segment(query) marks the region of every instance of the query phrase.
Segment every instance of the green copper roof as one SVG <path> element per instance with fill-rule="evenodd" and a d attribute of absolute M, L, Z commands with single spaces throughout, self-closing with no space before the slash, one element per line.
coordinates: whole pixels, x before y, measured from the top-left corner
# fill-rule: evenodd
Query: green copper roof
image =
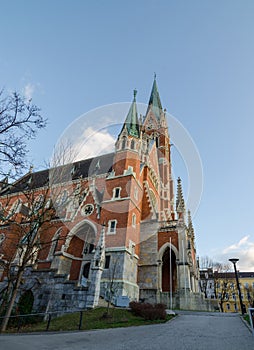
<path fill-rule="evenodd" d="M 148 111 L 152 106 L 152 109 L 155 115 L 159 120 L 160 116 L 162 110 L 162 106 L 158 90 L 158 88 L 156 80 L 156 73 L 154 76 L 154 80 L 150 97 L 148 105 Z"/>
<path fill-rule="evenodd" d="M 128 133 L 130 136 L 139 137 L 140 135 L 139 127 L 138 112 L 137 114 L 136 98 L 137 90 L 134 90 L 134 96 L 133 101 L 130 108 L 128 113 L 123 127 L 126 126 Z"/>

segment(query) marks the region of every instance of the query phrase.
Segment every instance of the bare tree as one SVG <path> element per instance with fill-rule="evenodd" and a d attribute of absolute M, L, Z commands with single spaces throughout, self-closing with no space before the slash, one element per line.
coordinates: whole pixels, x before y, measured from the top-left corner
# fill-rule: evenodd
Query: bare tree
<path fill-rule="evenodd" d="M 37 256 L 50 247 L 53 243 L 51 238 L 48 234 L 49 229 L 57 229 L 61 224 L 61 218 L 66 218 L 67 208 L 71 206 L 79 205 L 82 201 L 82 195 L 86 195 L 81 192 L 81 185 L 78 183 L 74 185 L 69 181 L 74 173 L 75 163 L 61 164 L 64 158 L 59 156 L 58 160 L 54 157 L 54 167 L 38 174 L 30 172 L 12 184 L 8 184 L 0 191 L 1 199 L 1 216 L 0 216 L 2 231 L 6 233 L 6 238 L 2 245 L 0 243 L 0 267 L 5 273 L 8 282 L 5 288 L 3 301 L 0 309 L 5 312 L 5 318 L 1 326 L 1 331 L 5 330 L 18 294 L 22 279 L 25 271 L 28 266 L 36 267 L 37 261 Z M 67 238 L 63 235 L 56 238 L 58 242 Z"/>
<path fill-rule="evenodd" d="M 214 264 L 213 260 L 210 257 L 206 256 L 202 256 L 199 260 L 200 265 L 200 269 L 204 269 L 213 268 Z"/>
<path fill-rule="evenodd" d="M 252 307 L 253 309 L 254 305 L 254 288 L 251 286 L 247 286 L 249 287 L 244 287 L 246 295 L 249 305 L 249 307 Z"/>
<path fill-rule="evenodd" d="M 28 191 L 20 196 L 12 205 L 11 212 L 2 212 L 2 221 L 4 224 L 6 235 L 6 240 L 8 240 L 1 251 L 3 257 L 0 262 L 2 268 L 7 276 L 7 282 L 5 297 L 0 309 L 5 310 L 5 317 L 1 326 L 1 331 L 5 330 L 9 320 L 25 270 L 28 266 L 32 266 L 36 265 L 38 252 L 48 247 L 52 242 L 46 239 L 44 231 L 48 229 L 50 224 L 52 226 L 51 220 L 55 217 L 55 211 L 49 198 L 47 191 L 45 191 L 39 195 L 37 191 Z M 9 208 L 9 202 L 5 207 Z"/>
<path fill-rule="evenodd" d="M 214 286 L 215 296 L 217 300 L 218 298 L 219 305 L 221 312 L 224 312 L 224 303 L 228 301 L 230 297 L 230 293 L 232 293 L 232 278 L 231 265 L 227 264 L 216 263 L 215 267 L 214 278 Z"/>
<path fill-rule="evenodd" d="M 32 104 L 31 100 L 28 101 L 18 93 L 16 92 L 6 96 L 4 94 L 3 89 L 0 93 L 0 175 L 5 176 L 18 176 L 26 166 L 27 144 L 28 140 L 35 137 L 38 130 L 45 127 L 47 121 L 41 117 L 40 110 L 36 105 Z"/>

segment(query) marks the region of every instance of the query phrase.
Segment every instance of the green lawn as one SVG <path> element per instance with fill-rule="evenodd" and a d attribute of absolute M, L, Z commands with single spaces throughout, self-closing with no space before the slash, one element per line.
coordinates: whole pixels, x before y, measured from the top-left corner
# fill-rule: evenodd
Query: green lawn
<path fill-rule="evenodd" d="M 245 314 L 247 315 L 244 315 L 244 320 L 248 322 L 250 326 L 250 323 L 249 314 Z"/>
<path fill-rule="evenodd" d="M 106 308 L 96 308 L 96 309 L 85 311 L 83 313 L 83 318 L 81 330 L 101 329 L 105 328 L 126 327 L 132 326 L 145 325 L 157 323 L 163 323 L 169 320 L 174 316 L 168 315 L 166 320 L 161 320 L 147 321 L 140 317 L 134 316 L 130 311 L 125 309 L 111 308 L 109 312 L 109 317 L 103 317 L 106 311 Z M 79 329 L 80 315 L 80 311 L 75 313 L 68 314 L 56 318 L 52 318 L 49 327 L 49 331 L 71 331 Z M 45 331 L 48 323 L 44 321 L 39 323 L 23 326 L 21 327 L 20 332 L 32 332 Z M 16 332 L 18 328 L 9 328 L 6 332 Z"/>

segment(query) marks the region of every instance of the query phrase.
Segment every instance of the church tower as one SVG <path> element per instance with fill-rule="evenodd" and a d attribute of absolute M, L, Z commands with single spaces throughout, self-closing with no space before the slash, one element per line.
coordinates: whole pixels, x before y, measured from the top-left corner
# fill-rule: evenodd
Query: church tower
<path fill-rule="evenodd" d="M 139 295 L 139 288 L 137 282 L 138 258 L 138 248 L 140 236 L 141 209 L 140 205 L 143 193 L 142 180 L 140 173 L 141 163 L 140 155 L 141 151 L 141 131 L 137 112 L 136 97 L 137 91 L 134 90 L 133 100 L 121 130 L 116 141 L 112 168 L 111 172 L 105 181 L 105 187 L 102 204 L 101 218 L 107 223 L 106 234 L 106 255 L 110 256 L 110 269 L 104 272 L 102 279 L 105 287 L 109 283 L 109 279 L 121 281 L 115 288 L 117 295 L 123 296 L 127 296 L 131 299 L 138 299 Z"/>
<path fill-rule="evenodd" d="M 155 75 L 154 78 L 151 94 L 149 99 L 147 111 L 144 120 L 142 128 L 144 140 L 154 140 L 156 144 L 159 169 L 160 185 L 160 201 L 159 220 L 165 221 L 173 218 L 174 214 L 174 207 L 173 182 L 171 174 L 170 140 L 166 116 L 166 110 L 163 111 Z"/>
<path fill-rule="evenodd" d="M 134 90 L 134 95 L 133 100 L 126 118 L 121 131 L 116 142 L 115 149 L 116 147 L 116 153 L 114 163 L 114 171 L 116 176 L 122 175 L 123 171 L 133 171 L 136 175 L 139 171 L 140 163 L 140 146 L 141 142 L 140 137 L 140 127 L 139 123 L 137 110 L 136 99 L 137 92 L 138 91 Z"/>
<path fill-rule="evenodd" d="M 182 306 L 187 307 L 186 300 L 190 301 L 190 294 L 197 291 L 198 271 L 196 263 L 196 254 L 194 242 L 194 232 L 191 220 L 186 223 L 185 206 L 182 188 L 181 179 L 177 179 L 177 186 L 176 207 L 174 208 L 173 180 L 171 170 L 170 138 L 165 109 L 163 110 L 155 75 L 146 113 L 141 126 L 141 136 L 142 140 L 141 157 L 142 177 L 144 193 L 142 203 L 142 218 L 140 226 L 140 243 L 139 250 L 138 283 L 140 290 L 140 299 L 152 302 L 163 302 L 169 305 L 169 293 L 171 297 L 171 304 L 176 307 Z"/>

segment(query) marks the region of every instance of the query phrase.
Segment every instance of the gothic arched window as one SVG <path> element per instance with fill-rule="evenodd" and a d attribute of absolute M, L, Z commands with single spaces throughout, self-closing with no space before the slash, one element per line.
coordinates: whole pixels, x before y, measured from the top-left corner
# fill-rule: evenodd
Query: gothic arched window
<path fill-rule="evenodd" d="M 122 149 L 125 149 L 126 147 L 126 139 L 124 136 L 122 143 Z"/>

